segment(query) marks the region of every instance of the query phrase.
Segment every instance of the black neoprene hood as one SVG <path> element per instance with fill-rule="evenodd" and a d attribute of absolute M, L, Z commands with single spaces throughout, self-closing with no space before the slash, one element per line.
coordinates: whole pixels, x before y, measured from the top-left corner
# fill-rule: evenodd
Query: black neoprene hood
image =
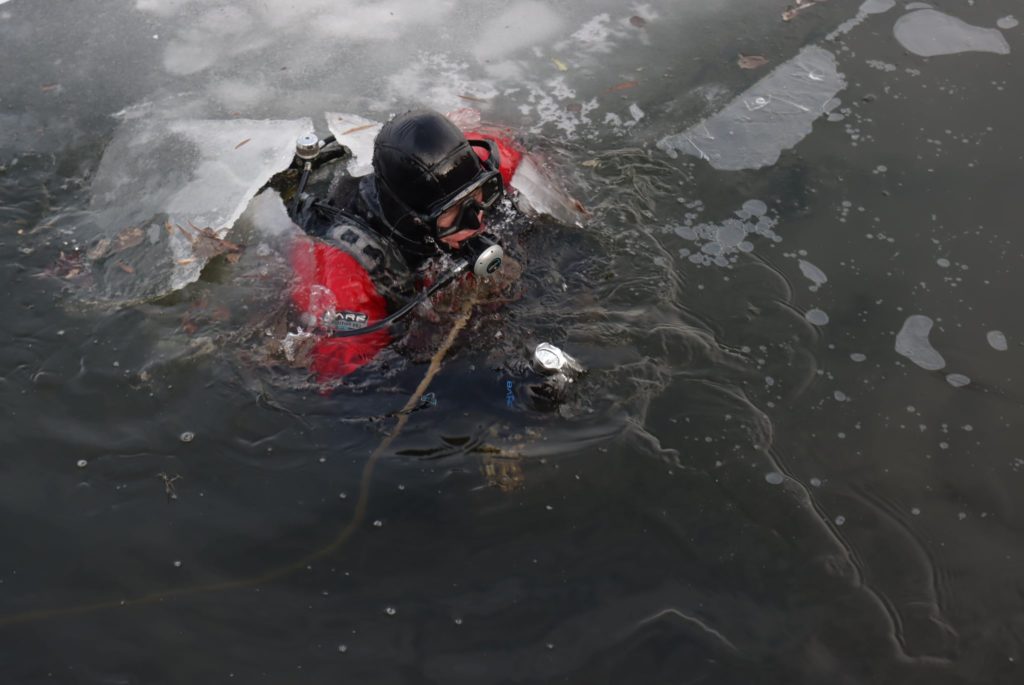
<path fill-rule="evenodd" d="M 374 170 L 380 192 L 382 207 L 389 223 L 395 223 L 411 210 L 423 216 L 433 215 L 461 192 L 476 181 L 483 172 L 479 159 L 461 131 L 443 115 L 431 110 L 414 110 L 395 117 L 384 125 L 375 140 L 373 159 Z"/>

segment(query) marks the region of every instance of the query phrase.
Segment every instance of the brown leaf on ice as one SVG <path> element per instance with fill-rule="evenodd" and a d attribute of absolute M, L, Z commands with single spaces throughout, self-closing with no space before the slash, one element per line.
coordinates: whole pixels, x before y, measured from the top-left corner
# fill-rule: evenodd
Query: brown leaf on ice
<path fill-rule="evenodd" d="M 145 234 L 141 227 L 127 227 L 116 236 L 112 244 L 112 252 L 119 252 L 135 246 L 141 243 Z"/>
<path fill-rule="evenodd" d="M 236 150 L 240 148 L 246 144 L 251 141 L 251 138 L 247 138 L 237 144 L 234 149 Z"/>
<path fill-rule="evenodd" d="M 645 18 L 635 15 L 630 17 L 629 21 L 632 26 L 639 28 L 641 28 L 645 26 L 647 22 Z"/>
<path fill-rule="evenodd" d="M 136 270 L 132 266 L 122 261 L 119 260 L 114 264 L 123 271 L 128 274 L 134 274 Z"/>
<path fill-rule="evenodd" d="M 92 247 L 86 252 L 87 259 L 91 261 L 96 261 L 106 256 L 110 252 L 111 240 L 108 238 L 102 238 Z"/>
<path fill-rule="evenodd" d="M 369 129 L 377 125 L 376 123 L 370 123 L 351 128 L 343 132 L 342 135 L 346 135 Z"/>
<path fill-rule="evenodd" d="M 176 260 L 176 264 L 183 266 L 193 263 L 195 260 L 195 258 L 186 258 L 182 259 Z"/>
<path fill-rule="evenodd" d="M 199 259 L 203 260 L 207 260 L 223 254 L 233 254 L 238 253 L 242 250 L 242 246 L 218 237 L 213 229 L 207 227 L 200 229 L 197 234 L 192 240 L 192 247 L 194 255 Z"/>
<path fill-rule="evenodd" d="M 582 203 L 574 198 L 570 198 L 572 202 L 574 209 L 581 214 L 585 216 L 590 216 L 590 212 L 582 205 Z"/>
<path fill-rule="evenodd" d="M 768 61 L 765 57 L 757 55 L 746 56 L 739 53 L 737 63 L 741 69 L 755 69 L 765 65 Z"/>
<path fill-rule="evenodd" d="M 616 92 L 636 87 L 639 83 L 636 81 L 626 81 L 614 85 L 610 87 L 605 91 L 609 93 Z"/>

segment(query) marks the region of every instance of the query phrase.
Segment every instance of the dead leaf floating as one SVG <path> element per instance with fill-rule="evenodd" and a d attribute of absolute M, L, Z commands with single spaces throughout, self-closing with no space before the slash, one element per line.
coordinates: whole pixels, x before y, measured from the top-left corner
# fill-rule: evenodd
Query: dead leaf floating
<path fill-rule="evenodd" d="M 644 18 L 640 16 L 635 15 L 630 17 L 629 21 L 632 26 L 639 28 L 641 28 L 645 26 L 647 22 Z"/>
<path fill-rule="evenodd" d="M 234 149 L 236 150 L 240 148 L 246 144 L 251 141 L 251 138 L 247 138 L 236 145 Z"/>
<path fill-rule="evenodd" d="M 608 88 L 606 92 L 610 93 L 624 90 L 636 87 L 639 83 L 636 81 L 625 81 L 612 86 Z"/>
<path fill-rule="evenodd" d="M 742 69 L 756 69 L 765 65 L 768 61 L 765 57 L 757 55 L 748 56 L 741 54 L 739 54 L 737 62 L 738 66 Z"/>
<path fill-rule="evenodd" d="M 554 57 L 550 59 L 558 70 L 563 72 L 568 70 L 568 66 L 562 61 Z"/>
<path fill-rule="evenodd" d="M 782 14 L 782 20 L 788 22 L 796 17 L 799 12 L 812 6 L 817 4 L 817 0 L 797 0 L 795 6 L 789 6 Z"/>

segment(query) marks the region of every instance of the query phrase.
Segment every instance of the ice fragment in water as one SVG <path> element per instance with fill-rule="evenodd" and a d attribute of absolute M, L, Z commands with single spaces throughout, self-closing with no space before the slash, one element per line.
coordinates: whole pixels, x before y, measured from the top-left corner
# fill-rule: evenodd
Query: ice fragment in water
<path fill-rule="evenodd" d="M 810 289 L 815 291 L 822 285 L 828 281 L 827 276 L 817 267 L 808 261 L 801 259 L 799 263 L 800 270 L 805 277 L 812 281 L 814 285 Z"/>
<path fill-rule="evenodd" d="M 1006 30 L 1011 29 L 1017 27 L 1019 23 L 1017 19 L 1011 15 L 1008 15 L 997 20 L 996 24 L 998 28 Z"/>
<path fill-rule="evenodd" d="M 381 123 L 352 114 L 332 112 L 326 112 L 325 116 L 329 130 L 336 138 L 338 142 L 351 150 L 352 156 L 347 163 L 347 170 L 350 175 L 356 177 L 368 174 L 372 171 L 372 158 L 373 144 L 377 134 L 382 127 Z"/>
<path fill-rule="evenodd" d="M 97 232 L 82 239 L 111 238 L 131 226 L 147 228 L 148 241 L 105 262 L 101 288 L 107 297 L 130 299 L 155 297 L 178 289 L 197 279 L 203 267 L 216 251 L 208 249 L 224 237 L 251 199 L 273 174 L 287 167 L 293 157 L 295 138 L 313 129 L 310 119 L 280 120 L 168 120 L 136 115 L 123 123 L 103 155 L 93 181 L 90 207 L 95 217 L 94 225 L 82 228 Z M 110 268 L 121 262 L 131 266 L 131 270 Z"/>
<path fill-rule="evenodd" d="M 951 373 L 946 376 L 946 380 L 951 386 L 959 388 L 969 385 L 971 381 L 969 377 L 963 374 Z"/>
<path fill-rule="evenodd" d="M 868 358 L 862 353 L 851 353 L 850 356 L 851 360 L 859 363 L 864 361 Z"/>
<path fill-rule="evenodd" d="M 765 475 L 765 479 L 769 484 L 776 485 L 781 485 L 784 481 L 784 476 L 778 472 L 773 471 L 769 472 Z"/>
<path fill-rule="evenodd" d="M 928 370 L 938 370 L 944 368 L 946 363 L 943 357 L 930 345 L 928 337 L 933 325 L 932 319 L 923 315 L 913 315 L 908 317 L 896 338 L 895 351 L 899 354 L 906 357 L 921 368 Z"/>
<path fill-rule="evenodd" d="M 814 120 L 826 112 L 835 95 L 846 85 L 843 76 L 837 71 L 835 56 L 828 51 L 816 46 L 807 46 L 792 59 L 782 64 L 715 114 L 681 133 L 664 137 L 656 145 L 674 158 L 679 152 L 706 159 L 714 168 L 724 170 L 755 169 L 775 163 L 783 150 L 793 147 L 811 132 Z"/>
<path fill-rule="evenodd" d="M 895 0 L 867 0 L 860 6 L 859 11 L 865 14 L 878 14 L 886 12 L 895 6 Z"/>
<path fill-rule="evenodd" d="M 923 57 L 927 57 L 977 51 L 1008 55 L 1011 49 L 1002 34 L 996 29 L 979 27 L 968 24 L 957 18 L 932 9 L 923 9 L 908 13 L 897 20 L 893 29 L 895 37 L 906 50 Z"/>
<path fill-rule="evenodd" d="M 999 351 L 1005 351 L 1008 349 L 1008 345 L 1006 337 L 1001 331 L 994 330 L 987 333 L 987 341 L 992 348 Z"/>
<path fill-rule="evenodd" d="M 805 313 L 805 319 L 815 325 L 822 326 L 828 324 L 830 319 L 825 311 L 816 308 L 812 308 Z"/>

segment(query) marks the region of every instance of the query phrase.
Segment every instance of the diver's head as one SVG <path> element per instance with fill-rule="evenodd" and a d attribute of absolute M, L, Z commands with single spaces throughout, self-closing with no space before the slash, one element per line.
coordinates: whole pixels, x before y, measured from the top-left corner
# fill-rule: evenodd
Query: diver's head
<path fill-rule="evenodd" d="M 373 158 L 374 175 L 384 220 L 392 228 L 394 236 L 405 249 L 417 251 L 439 247 L 454 249 L 464 240 L 482 231 L 482 212 L 495 204 L 504 193 L 497 146 L 489 141 L 467 139 L 455 125 L 440 113 L 430 110 L 415 110 L 395 117 L 383 126 L 375 140 Z M 486 161 L 474 151 L 474 147 L 486 148 Z"/>

